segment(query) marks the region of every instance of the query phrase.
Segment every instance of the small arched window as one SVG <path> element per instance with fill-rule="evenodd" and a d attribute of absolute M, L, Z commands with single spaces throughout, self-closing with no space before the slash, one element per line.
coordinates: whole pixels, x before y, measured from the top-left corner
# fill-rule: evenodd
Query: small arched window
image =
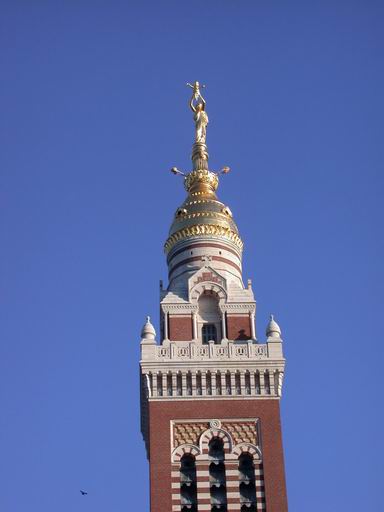
<path fill-rule="evenodd" d="M 241 512 L 251 512 L 256 511 L 257 507 L 256 498 L 255 470 L 251 454 L 243 453 L 239 458 L 239 487 L 241 508 Z"/>
<path fill-rule="evenodd" d="M 197 509 L 197 499 L 196 476 L 196 469 L 194 457 L 189 454 L 185 454 L 181 459 L 180 472 L 180 487 L 181 509 L 182 512 L 195 512 Z"/>
<path fill-rule="evenodd" d="M 212 340 L 216 343 L 217 341 L 217 330 L 215 325 L 213 324 L 204 324 L 202 328 L 202 340 L 203 344 L 208 344 L 208 342 Z"/>
<path fill-rule="evenodd" d="M 222 440 L 216 437 L 214 437 L 210 442 L 208 446 L 208 457 L 211 462 L 209 466 L 210 495 L 211 501 L 211 512 L 217 512 L 215 511 L 225 512 L 227 511 L 226 480 L 225 467 L 224 458 L 225 460 L 224 449 L 224 445 Z"/>

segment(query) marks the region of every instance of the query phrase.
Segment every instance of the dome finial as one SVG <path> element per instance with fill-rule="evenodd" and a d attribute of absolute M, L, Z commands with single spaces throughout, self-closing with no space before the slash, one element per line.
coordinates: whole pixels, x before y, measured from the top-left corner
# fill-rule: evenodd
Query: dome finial
<path fill-rule="evenodd" d="M 146 316 L 146 322 L 143 327 L 141 332 L 141 336 L 142 340 L 148 340 L 151 342 L 155 340 L 156 332 L 153 325 L 151 324 L 150 320 L 150 316 Z"/>
<path fill-rule="evenodd" d="M 272 313 L 270 316 L 270 320 L 268 324 L 266 329 L 266 333 L 267 337 L 269 337 L 280 338 L 281 334 L 281 330 L 279 326 L 275 320 L 274 321 L 274 316 Z"/>

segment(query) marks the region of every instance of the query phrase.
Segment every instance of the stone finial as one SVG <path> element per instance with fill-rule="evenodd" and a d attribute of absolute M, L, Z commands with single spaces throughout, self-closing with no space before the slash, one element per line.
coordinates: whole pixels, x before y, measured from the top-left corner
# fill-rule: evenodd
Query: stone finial
<path fill-rule="evenodd" d="M 275 320 L 274 321 L 274 317 L 271 313 L 270 318 L 270 320 L 268 324 L 266 329 L 266 333 L 267 337 L 280 338 L 281 336 L 281 330 L 279 326 Z"/>
<path fill-rule="evenodd" d="M 156 332 L 153 326 L 150 321 L 150 317 L 148 315 L 146 321 L 146 322 L 143 327 L 141 333 L 141 338 L 144 340 L 155 340 Z"/>

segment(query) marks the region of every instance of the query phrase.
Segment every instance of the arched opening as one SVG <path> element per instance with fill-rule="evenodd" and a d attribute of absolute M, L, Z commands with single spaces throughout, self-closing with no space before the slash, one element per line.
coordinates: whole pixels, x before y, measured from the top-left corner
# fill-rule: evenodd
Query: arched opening
<path fill-rule="evenodd" d="M 211 501 L 211 512 L 218 511 L 227 512 L 226 482 L 224 458 L 225 458 L 224 451 L 224 442 L 219 438 L 215 436 L 210 442 L 208 446 L 208 457 L 210 461 L 209 470 L 210 491 Z"/>
<path fill-rule="evenodd" d="M 219 343 L 221 319 L 221 314 L 218 305 L 218 297 L 216 293 L 211 290 L 205 290 L 200 296 L 198 300 L 198 321 L 201 334 L 202 343 L 205 344 L 212 340 L 216 343 Z"/>
<path fill-rule="evenodd" d="M 181 512 L 197 512 L 197 498 L 196 475 L 196 468 L 195 461 L 194 457 L 190 454 L 186 454 L 181 458 L 180 465 L 180 485 L 181 507 Z"/>
<path fill-rule="evenodd" d="M 243 453 L 239 458 L 239 487 L 241 508 L 241 512 L 249 512 L 256 511 L 257 504 L 256 503 L 256 496 L 255 473 L 253 461 L 252 456 L 248 453 Z"/>

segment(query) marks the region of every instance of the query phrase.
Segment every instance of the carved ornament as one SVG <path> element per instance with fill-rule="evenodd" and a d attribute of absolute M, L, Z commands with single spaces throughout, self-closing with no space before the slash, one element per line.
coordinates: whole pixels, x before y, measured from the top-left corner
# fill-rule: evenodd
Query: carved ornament
<path fill-rule="evenodd" d="M 191 237 L 203 235 L 208 235 L 226 238 L 232 242 L 237 246 L 240 251 L 242 251 L 244 245 L 239 235 L 228 228 L 218 225 L 204 224 L 196 225 L 189 227 L 184 228 L 178 231 L 169 237 L 164 246 L 165 252 L 168 253 L 176 243 L 184 239 Z"/>

